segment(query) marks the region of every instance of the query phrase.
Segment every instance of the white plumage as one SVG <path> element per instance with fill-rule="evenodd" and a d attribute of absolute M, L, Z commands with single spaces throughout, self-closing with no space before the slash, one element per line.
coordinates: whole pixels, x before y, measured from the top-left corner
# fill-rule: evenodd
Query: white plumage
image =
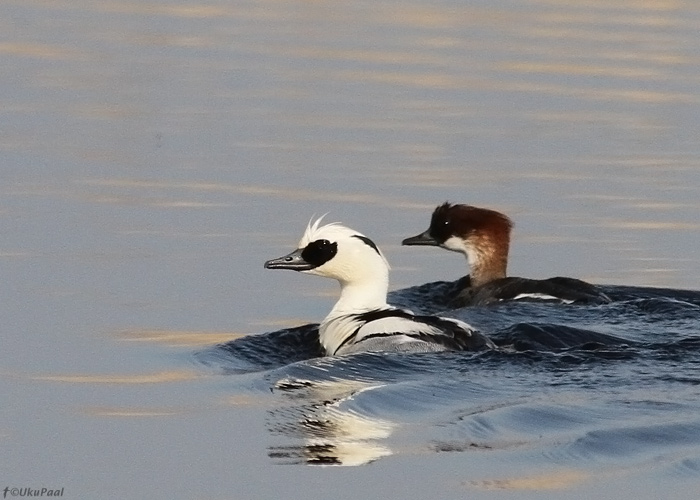
<path fill-rule="evenodd" d="M 434 316 L 421 316 L 404 309 L 395 308 L 387 304 L 389 264 L 375 243 L 364 235 L 338 223 L 333 223 L 320 226 L 321 218 L 309 222 L 296 250 L 285 256 L 267 261 L 265 267 L 271 269 L 290 269 L 335 279 L 340 283 L 341 291 L 338 301 L 319 327 L 319 339 L 327 355 L 337 355 L 371 351 L 398 351 L 421 352 L 448 350 L 473 350 L 496 347 L 489 339 L 462 321 Z"/>

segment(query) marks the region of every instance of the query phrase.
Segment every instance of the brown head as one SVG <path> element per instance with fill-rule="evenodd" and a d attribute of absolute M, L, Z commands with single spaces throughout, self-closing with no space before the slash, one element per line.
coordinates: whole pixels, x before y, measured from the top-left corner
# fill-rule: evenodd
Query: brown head
<path fill-rule="evenodd" d="M 461 204 L 451 204 L 446 202 L 434 210 L 428 230 L 416 236 L 403 240 L 402 245 L 424 245 L 439 246 L 446 249 L 463 253 L 468 259 L 471 269 L 470 273 L 472 286 L 477 286 L 506 276 L 510 236 L 513 224 L 508 217 L 497 211 Z"/>

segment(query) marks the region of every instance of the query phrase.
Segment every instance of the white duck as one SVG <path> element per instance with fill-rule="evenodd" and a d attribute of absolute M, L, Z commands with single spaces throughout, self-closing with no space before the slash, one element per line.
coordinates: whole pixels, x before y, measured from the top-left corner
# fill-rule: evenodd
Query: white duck
<path fill-rule="evenodd" d="M 381 351 L 425 352 L 451 350 L 477 350 L 495 348 L 493 342 L 466 323 L 455 319 L 434 316 L 416 315 L 409 310 L 396 308 L 387 304 L 389 264 L 375 243 L 363 234 L 337 223 L 320 226 L 320 218 L 309 223 L 297 249 L 285 256 L 267 261 L 264 267 L 268 269 L 287 269 L 336 279 L 341 285 L 340 297 L 335 305 L 319 326 L 320 341 L 327 355 L 342 355 L 360 352 Z"/>

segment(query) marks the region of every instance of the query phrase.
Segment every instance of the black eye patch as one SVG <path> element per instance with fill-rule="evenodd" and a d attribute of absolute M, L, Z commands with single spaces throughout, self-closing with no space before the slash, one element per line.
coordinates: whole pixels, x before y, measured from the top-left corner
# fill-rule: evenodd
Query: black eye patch
<path fill-rule="evenodd" d="M 323 239 L 321 240 L 317 240 L 310 243 L 304 248 L 301 254 L 302 258 L 308 263 L 318 267 L 326 263 L 336 255 L 337 251 L 337 243 Z"/>
<path fill-rule="evenodd" d="M 446 213 L 439 213 L 437 212 L 433 214 L 429 230 L 429 233 L 434 239 L 440 243 L 442 243 L 448 239 L 452 234 L 452 222 Z"/>

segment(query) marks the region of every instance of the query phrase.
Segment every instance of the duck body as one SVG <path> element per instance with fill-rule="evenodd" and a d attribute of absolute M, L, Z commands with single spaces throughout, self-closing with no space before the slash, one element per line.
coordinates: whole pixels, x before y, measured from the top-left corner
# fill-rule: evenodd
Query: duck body
<path fill-rule="evenodd" d="M 326 317 L 319 327 L 321 341 L 328 354 L 340 355 L 366 351 L 427 352 L 454 350 L 465 350 L 472 351 L 495 347 L 487 338 L 469 325 L 459 320 L 434 316 L 413 314 L 410 310 L 391 307 L 386 307 L 366 311 Z"/>
<path fill-rule="evenodd" d="M 285 256 L 267 261 L 264 266 L 269 269 L 289 269 L 336 279 L 341 287 L 339 299 L 319 327 L 319 339 L 326 355 L 342 355 L 363 352 L 391 351 L 396 352 L 430 352 L 450 350 L 477 350 L 495 348 L 494 344 L 484 335 L 466 323 L 455 319 L 415 314 L 408 310 L 390 306 L 387 302 L 389 264 L 374 242 L 359 232 L 336 223 L 320 226 L 321 218 L 309 224 L 295 251 Z"/>
<path fill-rule="evenodd" d="M 569 304 L 599 304 L 611 302 L 609 298 L 595 286 L 579 279 L 566 277 L 556 277 L 545 279 L 532 279 L 516 277 L 507 277 L 494 280 L 480 286 L 463 288 L 451 302 L 450 306 L 457 307 L 484 305 L 505 301 L 516 300 L 548 301 Z"/>
<path fill-rule="evenodd" d="M 611 299 L 596 286 L 576 278 L 556 277 L 545 279 L 533 279 L 507 276 L 507 269 L 512 221 L 505 215 L 496 211 L 467 205 L 444 203 L 434 210 L 429 228 L 422 233 L 403 240 L 402 244 L 412 246 L 436 246 L 464 254 L 471 270 L 468 279 L 462 278 L 466 285 L 452 300 L 450 305 L 456 307 L 479 305 L 510 300 L 544 300 L 570 304 L 575 303 L 609 303 Z"/>

